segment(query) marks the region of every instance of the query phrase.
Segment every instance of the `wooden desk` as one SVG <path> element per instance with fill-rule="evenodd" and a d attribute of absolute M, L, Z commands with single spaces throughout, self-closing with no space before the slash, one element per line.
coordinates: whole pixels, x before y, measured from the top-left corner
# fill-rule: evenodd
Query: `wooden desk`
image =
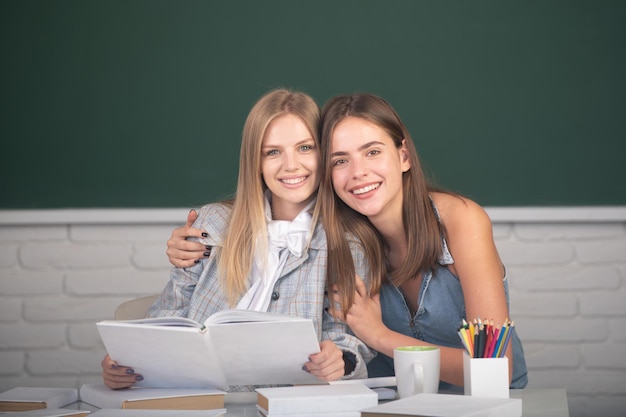
<path fill-rule="evenodd" d="M 520 390 L 510 390 L 510 398 L 522 398 L 522 407 L 523 417 L 569 417 L 569 412 L 566 393 L 565 389 L 524 389 Z"/>
<path fill-rule="evenodd" d="M 523 417 L 569 417 L 569 413 L 566 392 L 564 389 L 525 389 L 521 390 L 511 390 L 511 398 L 522 398 L 522 403 Z M 255 406 L 256 402 L 256 394 L 252 393 L 233 393 L 226 396 L 226 407 L 228 411 L 226 416 L 231 417 L 257 417 Z"/>
<path fill-rule="evenodd" d="M 510 398 L 522 398 L 522 403 L 523 417 L 569 417 L 569 413 L 566 392 L 564 389 L 525 389 L 521 390 L 511 390 Z M 256 407 L 257 395 L 253 392 L 248 392 L 244 393 L 230 393 L 225 396 L 225 404 L 227 411 L 226 417 L 257 417 Z M 97 409 L 85 403 L 78 403 L 69 408 L 86 409 L 94 412 Z"/>

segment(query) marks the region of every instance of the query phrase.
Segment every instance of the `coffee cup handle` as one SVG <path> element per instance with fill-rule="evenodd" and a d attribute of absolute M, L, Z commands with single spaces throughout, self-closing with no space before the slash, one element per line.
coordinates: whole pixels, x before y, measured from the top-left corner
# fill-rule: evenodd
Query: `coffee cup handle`
<path fill-rule="evenodd" d="M 413 395 L 425 392 L 424 391 L 424 371 L 422 363 L 413 363 L 414 388 Z"/>

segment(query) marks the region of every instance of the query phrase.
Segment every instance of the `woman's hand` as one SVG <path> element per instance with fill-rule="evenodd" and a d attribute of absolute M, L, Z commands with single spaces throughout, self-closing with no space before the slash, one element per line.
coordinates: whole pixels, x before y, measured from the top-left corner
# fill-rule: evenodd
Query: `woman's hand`
<path fill-rule="evenodd" d="M 329 381 L 338 380 L 344 376 L 345 364 L 343 358 L 343 353 L 331 340 L 325 340 L 320 343 L 320 352 L 312 355 L 309 357 L 309 361 L 303 366 L 303 370 L 305 370 L 323 381 Z"/>
<path fill-rule="evenodd" d="M 166 253 L 171 263 L 176 267 L 183 268 L 192 266 L 197 263 L 202 258 L 209 257 L 211 248 L 212 247 L 206 246 L 201 243 L 185 240 L 189 237 L 195 237 L 199 238 L 206 237 L 206 233 L 201 230 L 191 227 L 198 216 L 196 210 L 191 209 L 187 217 L 187 224 L 174 230 L 170 238 L 167 242 L 167 248 Z"/>
<path fill-rule="evenodd" d="M 106 386 L 112 389 L 116 389 L 127 388 L 135 384 L 135 383 L 143 380 L 143 376 L 135 373 L 132 368 L 118 365 L 117 362 L 113 361 L 108 354 L 107 354 L 101 362 L 103 379 Z"/>
<path fill-rule="evenodd" d="M 381 340 L 382 336 L 388 329 L 383 323 L 382 318 L 382 312 L 380 304 L 379 294 L 370 296 L 363 280 L 358 276 L 356 276 L 354 302 L 349 308 L 347 316 L 343 316 L 340 306 L 340 298 L 334 287 L 333 292 L 333 296 L 329 313 L 336 318 L 345 321 L 356 336 L 373 349 L 376 349 L 376 340 Z"/>

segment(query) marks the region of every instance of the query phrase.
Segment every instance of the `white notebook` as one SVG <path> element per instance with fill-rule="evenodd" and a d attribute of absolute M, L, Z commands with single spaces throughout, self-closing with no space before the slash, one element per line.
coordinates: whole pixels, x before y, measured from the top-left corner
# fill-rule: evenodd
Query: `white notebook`
<path fill-rule="evenodd" d="M 410 417 L 414 416 L 427 417 L 522 417 L 522 400 L 509 398 L 491 398 L 449 394 L 420 394 L 393 401 L 370 408 L 361 410 L 361 417 Z"/>

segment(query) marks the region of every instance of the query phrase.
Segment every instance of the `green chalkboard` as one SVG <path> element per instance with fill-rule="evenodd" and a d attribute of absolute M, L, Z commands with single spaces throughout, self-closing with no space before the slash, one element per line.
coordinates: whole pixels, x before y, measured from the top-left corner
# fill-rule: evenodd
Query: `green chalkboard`
<path fill-rule="evenodd" d="M 0 209 L 143 207 L 189 207 L 222 198 L 234 193 L 241 128 L 251 104 L 268 89 L 283 86 L 309 92 L 321 104 L 335 94 L 367 90 L 387 98 L 396 108 L 412 133 L 423 160 L 438 184 L 467 195 L 488 206 L 626 205 L 626 1 L 428 1 L 406 0 L 259 1 L 65 0 L 48 1 L 4 0 L 0 4 L 0 136 Z"/>

